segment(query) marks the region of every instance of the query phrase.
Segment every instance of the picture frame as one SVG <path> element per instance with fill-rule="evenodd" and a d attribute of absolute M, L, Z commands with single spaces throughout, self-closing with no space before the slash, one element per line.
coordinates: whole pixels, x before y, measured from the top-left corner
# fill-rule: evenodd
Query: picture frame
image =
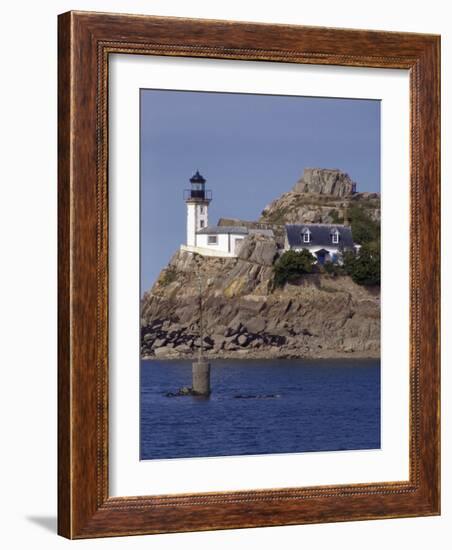
<path fill-rule="evenodd" d="M 68 538 L 82 538 L 388 518 L 437 515 L 440 511 L 440 341 L 440 274 L 440 140 L 440 37 L 433 35 L 129 15 L 82 12 L 69 12 L 59 16 L 58 69 L 58 301 L 58 533 Z M 410 78 L 410 367 L 409 480 L 361 484 L 139 496 L 109 496 L 109 317 L 108 98 L 109 56 L 113 54 L 153 55 L 409 70 Z"/>

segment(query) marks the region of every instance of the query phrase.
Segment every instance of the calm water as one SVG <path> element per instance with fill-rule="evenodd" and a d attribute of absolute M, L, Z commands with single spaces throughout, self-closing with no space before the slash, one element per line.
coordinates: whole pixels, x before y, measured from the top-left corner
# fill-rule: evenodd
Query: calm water
<path fill-rule="evenodd" d="M 191 361 L 141 361 L 141 459 L 195 457 L 316 451 L 371 449 L 380 448 L 380 364 L 378 360 L 348 360 L 226 360 L 212 361 L 211 377 L 212 393 L 209 399 L 190 397 L 166 397 L 166 392 L 176 392 L 181 386 L 191 386 Z M 237 398 L 238 395 L 256 396 L 275 395 L 267 398 Z"/>

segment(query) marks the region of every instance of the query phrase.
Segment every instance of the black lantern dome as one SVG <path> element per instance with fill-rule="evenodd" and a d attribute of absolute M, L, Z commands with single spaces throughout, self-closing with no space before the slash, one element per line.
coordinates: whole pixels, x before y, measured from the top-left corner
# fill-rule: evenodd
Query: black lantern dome
<path fill-rule="evenodd" d="M 206 180 L 200 173 L 198 169 L 195 174 L 190 178 L 191 187 L 189 190 L 185 190 L 185 200 L 198 202 L 201 201 L 206 202 L 210 202 L 211 198 L 211 192 L 205 189 Z"/>
<path fill-rule="evenodd" d="M 193 184 L 205 184 L 206 181 L 204 177 L 200 174 L 198 170 L 197 170 L 195 174 L 190 178 L 190 182 Z"/>

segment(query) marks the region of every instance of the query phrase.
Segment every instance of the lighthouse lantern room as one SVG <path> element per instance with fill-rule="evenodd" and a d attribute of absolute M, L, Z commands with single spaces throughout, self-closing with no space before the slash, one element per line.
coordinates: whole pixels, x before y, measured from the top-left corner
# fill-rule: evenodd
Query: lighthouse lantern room
<path fill-rule="evenodd" d="M 185 190 L 184 195 L 185 201 L 187 205 L 187 246 L 197 246 L 197 232 L 208 226 L 208 208 L 212 198 L 211 191 L 205 189 L 206 179 L 198 171 L 190 178 L 191 188 Z"/>

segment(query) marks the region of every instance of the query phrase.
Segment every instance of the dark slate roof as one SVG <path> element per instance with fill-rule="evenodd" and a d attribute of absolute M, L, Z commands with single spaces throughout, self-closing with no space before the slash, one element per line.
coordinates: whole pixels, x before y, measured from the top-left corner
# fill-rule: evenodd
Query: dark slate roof
<path fill-rule="evenodd" d="M 197 234 L 244 234 L 242 235 L 254 234 L 261 235 L 267 237 L 273 237 L 274 235 L 273 230 L 265 229 L 250 229 L 244 226 L 208 226 L 204 228 L 197 231 Z"/>
<path fill-rule="evenodd" d="M 249 230 L 249 234 L 253 234 L 260 235 L 266 237 L 272 237 L 275 235 L 274 234 L 273 230 L 269 229 L 250 228 Z"/>
<path fill-rule="evenodd" d="M 336 246 L 347 248 L 354 248 L 354 243 L 352 237 L 351 229 L 349 226 L 330 224 L 292 224 L 285 226 L 289 245 L 291 247 L 295 247 L 318 246 L 322 247 L 329 246 Z M 336 229 L 339 233 L 339 241 L 338 245 L 332 244 L 332 234 Z M 308 229 L 311 233 L 311 238 L 309 243 L 303 243 L 303 235 Z"/>
<path fill-rule="evenodd" d="M 196 234 L 230 234 L 228 233 L 237 234 L 244 234 L 244 235 L 248 234 L 248 228 L 241 226 L 208 226 L 201 229 Z"/>
<path fill-rule="evenodd" d="M 200 174 L 198 170 L 197 170 L 195 174 L 190 178 L 190 182 L 193 183 L 205 183 L 206 181 L 204 177 Z"/>

